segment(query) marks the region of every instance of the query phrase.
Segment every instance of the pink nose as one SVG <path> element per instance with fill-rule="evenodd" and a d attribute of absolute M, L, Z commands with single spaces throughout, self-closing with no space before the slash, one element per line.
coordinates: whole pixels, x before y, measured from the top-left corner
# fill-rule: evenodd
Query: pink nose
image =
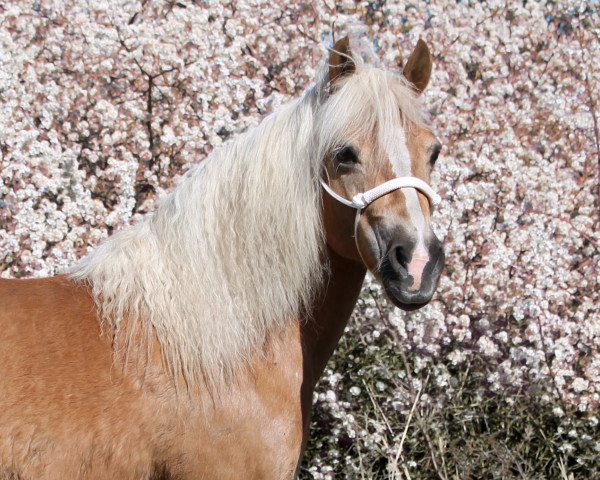
<path fill-rule="evenodd" d="M 427 239 L 413 240 L 406 234 L 388 250 L 381 264 L 380 273 L 387 294 L 398 307 L 410 310 L 421 307 L 430 301 L 436 289 L 444 263 L 445 255 L 440 241 L 433 234 Z"/>
<path fill-rule="evenodd" d="M 421 251 L 417 250 L 413 255 L 410 262 L 407 267 L 408 274 L 412 276 L 413 280 L 412 284 L 410 285 L 409 290 L 419 290 L 421 286 L 422 278 L 424 269 L 430 258 L 426 251 Z"/>

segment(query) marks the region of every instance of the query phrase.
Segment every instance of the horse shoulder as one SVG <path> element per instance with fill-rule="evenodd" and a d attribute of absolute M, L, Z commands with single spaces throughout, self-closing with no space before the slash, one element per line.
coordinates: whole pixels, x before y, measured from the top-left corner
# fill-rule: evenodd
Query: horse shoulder
<path fill-rule="evenodd" d="M 256 357 L 249 368 L 235 381 L 210 393 L 204 392 L 189 401 L 185 425 L 179 437 L 182 457 L 187 459 L 185 466 L 187 471 L 183 478 L 212 478 L 222 480 L 245 478 L 266 478 L 290 480 L 295 477 L 304 446 L 312 391 L 305 382 L 303 371 L 304 360 L 298 324 L 294 324 L 268 343 L 261 354 Z"/>

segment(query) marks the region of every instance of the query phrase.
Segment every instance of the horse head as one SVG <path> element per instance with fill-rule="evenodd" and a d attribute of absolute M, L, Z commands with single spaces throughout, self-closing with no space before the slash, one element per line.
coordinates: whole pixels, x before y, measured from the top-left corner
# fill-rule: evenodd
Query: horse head
<path fill-rule="evenodd" d="M 364 264 L 382 284 L 388 296 L 396 306 L 406 310 L 412 310 L 427 304 L 432 298 L 444 265 L 444 251 L 431 226 L 432 208 L 440 199 L 429 185 L 431 172 L 442 147 L 422 114 L 419 97 L 427 85 L 431 74 L 431 56 L 425 43 L 420 40 L 403 69 L 403 75 L 395 74 L 370 66 L 353 54 L 348 39 L 344 38 L 336 43 L 330 53 L 326 84 L 326 94 L 320 118 L 318 140 L 324 159 L 321 180 L 323 188 L 323 217 L 327 245 L 338 255 Z"/>

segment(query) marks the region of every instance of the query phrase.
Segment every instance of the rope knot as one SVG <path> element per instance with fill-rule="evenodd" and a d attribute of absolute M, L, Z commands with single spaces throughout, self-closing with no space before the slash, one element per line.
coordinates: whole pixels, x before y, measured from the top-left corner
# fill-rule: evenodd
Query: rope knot
<path fill-rule="evenodd" d="M 352 202 L 357 209 L 361 209 L 361 210 L 368 206 L 368 203 L 364 193 L 358 193 L 352 198 Z"/>

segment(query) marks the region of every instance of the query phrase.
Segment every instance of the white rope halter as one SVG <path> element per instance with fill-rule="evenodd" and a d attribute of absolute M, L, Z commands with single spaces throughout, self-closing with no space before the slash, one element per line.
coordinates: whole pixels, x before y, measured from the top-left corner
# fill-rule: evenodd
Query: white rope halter
<path fill-rule="evenodd" d="M 397 178 L 387 181 L 365 192 L 359 193 L 355 195 L 349 200 L 339 195 L 321 178 L 320 182 L 325 191 L 336 200 L 349 207 L 356 209 L 356 213 L 354 225 L 354 238 L 359 255 L 363 258 L 358 245 L 357 234 L 357 229 L 361 213 L 365 209 L 372 203 L 379 198 L 399 189 L 406 188 L 413 188 L 423 193 L 427 198 L 432 209 L 441 202 L 441 198 L 427 183 L 420 179 L 415 177 L 410 176 Z"/>

